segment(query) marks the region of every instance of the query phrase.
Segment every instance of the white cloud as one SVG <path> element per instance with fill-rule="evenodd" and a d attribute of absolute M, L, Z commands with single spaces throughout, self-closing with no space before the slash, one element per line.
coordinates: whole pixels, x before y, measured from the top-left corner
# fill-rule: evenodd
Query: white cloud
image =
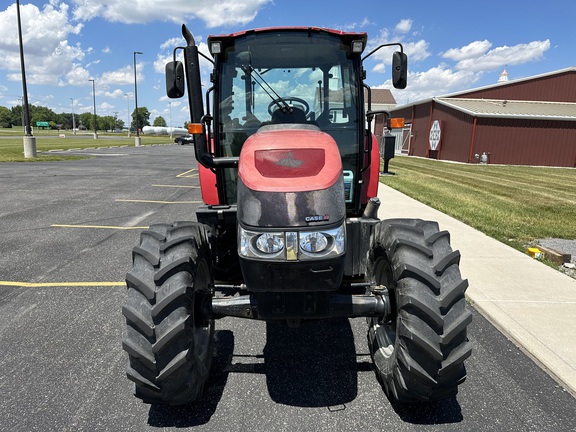
<path fill-rule="evenodd" d="M 357 22 L 346 24 L 340 27 L 342 30 L 347 31 L 354 31 L 358 29 L 362 29 L 367 27 L 370 26 L 375 25 L 375 23 L 371 21 L 366 17 L 359 23 Z"/>
<path fill-rule="evenodd" d="M 166 41 L 159 46 L 163 50 L 168 50 L 172 51 L 174 47 L 179 46 L 183 44 L 183 39 L 180 37 L 174 37 L 176 38 L 171 38 Z"/>
<path fill-rule="evenodd" d="M 405 34 L 411 31 L 413 21 L 410 19 L 403 19 L 396 25 L 395 30 L 396 33 L 400 33 Z"/>
<path fill-rule="evenodd" d="M 125 94 L 126 94 L 123 90 L 119 89 L 116 89 L 112 91 L 104 91 L 103 94 L 104 97 L 112 98 L 114 99 L 125 98 Z"/>
<path fill-rule="evenodd" d="M 70 45 L 67 39 L 70 34 L 79 34 L 84 25 L 71 25 L 68 19 L 68 5 L 54 0 L 41 9 L 32 4 L 21 5 L 21 9 L 23 41 L 25 46 L 27 78 L 31 84 L 63 85 L 62 79 L 70 70 L 73 64 L 84 59 L 85 54 L 80 45 Z M 18 50 L 19 46 L 15 5 L 11 5 L 4 11 L 0 12 L 0 64 L 2 68 L 11 71 L 16 71 L 20 69 Z M 8 74 L 8 80 L 21 80 L 20 73 Z"/>
<path fill-rule="evenodd" d="M 106 102 L 104 102 L 98 105 L 99 109 L 99 111 L 104 111 L 108 112 L 116 107 Z"/>
<path fill-rule="evenodd" d="M 469 44 L 463 47 L 459 48 L 453 48 L 448 50 L 442 54 L 442 57 L 453 60 L 457 61 L 461 61 L 470 59 L 474 59 L 485 54 L 491 47 L 492 43 L 487 40 L 481 41 L 476 41 Z"/>
<path fill-rule="evenodd" d="M 36 55 L 45 55 L 51 53 L 61 41 L 65 40 L 69 34 L 79 34 L 84 25 L 71 25 L 68 21 L 68 4 L 54 4 L 46 4 L 42 10 L 32 4 L 21 5 L 21 9 L 23 41 L 27 49 L 27 54 Z M 10 6 L 4 11 L 0 12 L 0 50 L 19 46 L 15 4 Z"/>
<path fill-rule="evenodd" d="M 272 0 L 139 0 L 136 5 L 132 2 L 113 0 L 71 0 L 74 5 L 73 15 L 76 20 L 88 21 L 97 17 L 101 17 L 109 21 L 127 23 L 146 23 L 154 21 L 170 21 L 179 23 L 187 19 L 198 18 L 204 21 L 209 28 L 228 25 L 245 25 L 254 19 L 259 10 Z"/>
<path fill-rule="evenodd" d="M 128 65 L 114 71 L 104 72 L 98 79 L 98 83 L 101 85 L 107 85 L 111 84 L 116 85 L 126 85 L 130 84 L 134 82 L 134 70 L 132 65 Z M 142 73 L 143 66 L 144 66 L 142 62 L 137 62 L 136 68 L 137 74 L 137 78 L 138 82 L 144 81 L 145 77 Z"/>
<path fill-rule="evenodd" d="M 88 81 L 90 77 L 89 71 L 83 67 L 79 64 L 73 64 L 71 70 L 66 74 L 66 78 L 69 84 L 76 86 L 85 86 Z"/>
<path fill-rule="evenodd" d="M 402 20 L 396 25 L 394 33 L 385 28 L 381 30 L 379 35 L 371 40 L 366 52 L 382 44 L 396 42 L 402 43 L 409 60 L 408 87 L 404 90 L 393 90 L 390 78 L 383 85 L 371 86 L 375 88 L 390 88 L 399 104 L 406 103 L 465 90 L 474 87 L 486 73 L 507 65 L 521 64 L 542 59 L 545 53 L 550 47 L 550 40 L 537 41 L 511 46 L 504 46 L 492 48 L 492 43 L 487 40 L 478 40 L 461 47 L 449 49 L 438 55 L 447 61 L 419 72 L 415 72 L 420 64 L 428 64 L 435 61 L 429 51 L 430 47 L 428 42 L 424 38 L 413 42 L 408 34 L 412 28 L 412 22 L 408 20 Z M 382 49 L 373 55 L 374 60 L 379 61 L 370 69 L 375 73 L 382 73 L 386 71 L 386 65 L 390 64 L 392 52 L 396 47 Z M 426 59 L 428 63 L 421 63 Z"/>
<path fill-rule="evenodd" d="M 539 60 L 543 57 L 545 52 L 550 48 L 550 42 L 548 39 L 544 41 L 535 41 L 524 44 L 519 44 L 511 47 L 505 46 L 495 48 L 485 53 L 474 58 L 467 58 L 459 61 L 455 68 L 470 71 L 488 71 L 500 68 L 506 65 L 512 65 L 525 63 Z"/>
<path fill-rule="evenodd" d="M 473 87 L 480 77 L 480 75 L 472 72 L 463 70 L 457 71 L 450 69 L 445 65 L 440 65 L 421 72 L 408 73 L 408 86 L 403 90 L 399 90 L 393 89 L 390 80 L 379 86 L 373 86 L 373 88 L 387 88 L 391 89 L 398 104 L 400 105 L 436 96 L 444 95 Z"/>
<path fill-rule="evenodd" d="M 378 46 L 389 43 L 402 43 L 404 51 L 408 56 L 411 63 L 424 60 L 430 56 L 429 47 L 429 43 L 422 39 L 417 41 L 405 41 L 403 35 L 392 35 L 388 29 L 385 28 L 381 30 L 379 35 L 369 40 L 369 43 L 365 53 L 367 53 Z M 374 54 L 372 58 L 379 60 L 385 64 L 390 64 L 391 62 L 393 52 L 398 50 L 398 46 L 393 46 L 388 48 L 383 48 Z M 397 26 L 402 27 L 401 22 Z"/>

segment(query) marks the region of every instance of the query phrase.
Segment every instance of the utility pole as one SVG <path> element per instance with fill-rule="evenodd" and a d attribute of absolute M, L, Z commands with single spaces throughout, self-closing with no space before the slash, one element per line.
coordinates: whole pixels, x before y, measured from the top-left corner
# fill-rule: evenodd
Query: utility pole
<path fill-rule="evenodd" d="M 170 139 L 171 141 L 173 138 L 172 118 L 172 110 L 171 106 L 172 102 L 170 100 L 169 103 L 169 112 L 170 114 L 169 119 L 170 125 L 169 123 Z"/>
<path fill-rule="evenodd" d="M 140 138 L 138 118 L 139 116 L 138 108 L 137 93 L 137 78 L 136 59 L 136 55 L 139 54 L 143 54 L 142 52 L 134 51 L 133 55 L 134 59 L 134 74 L 135 96 L 135 104 L 136 126 L 136 132 L 135 145 L 136 147 L 140 146 L 141 142 L 141 138 Z"/>
<path fill-rule="evenodd" d="M 24 116 L 24 102 L 23 97 L 19 97 L 19 101 L 21 106 L 21 122 L 23 129 L 23 133 L 25 136 L 26 132 L 26 124 Z"/>
<path fill-rule="evenodd" d="M 129 98 L 129 94 L 125 93 L 124 95 L 126 96 L 127 100 L 127 111 L 128 115 L 127 119 L 128 131 L 128 138 L 130 138 L 131 134 L 131 124 L 130 107 Z"/>
<path fill-rule="evenodd" d="M 36 138 L 33 136 L 30 121 L 28 98 L 25 69 L 22 30 L 21 25 L 20 2 L 16 0 L 17 8 L 18 31 L 20 54 L 23 89 L 23 97 L 24 107 L 23 111 L 25 127 L 25 134 L 23 138 L 24 156 L 26 158 L 37 158 L 36 142 Z"/>
<path fill-rule="evenodd" d="M 73 134 L 76 135 L 75 115 L 74 112 L 74 99 L 70 97 L 72 109 L 72 122 Z"/>
<path fill-rule="evenodd" d="M 95 81 L 94 79 L 90 79 L 88 80 L 92 82 L 93 92 L 93 113 L 94 133 L 94 139 L 97 139 L 98 137 L 97 132 L 96 113 L 95 91 Z"/>

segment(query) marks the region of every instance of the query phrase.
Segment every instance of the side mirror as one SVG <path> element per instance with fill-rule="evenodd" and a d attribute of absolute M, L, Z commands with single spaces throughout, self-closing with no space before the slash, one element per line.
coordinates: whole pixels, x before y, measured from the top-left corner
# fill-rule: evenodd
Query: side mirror
<path fill-rule="evenodd" d="M 406 53 L 396 51 L 398 52 L 394 52 L 392 62 L 392 79 L 394 88 L 402 89 L 406 88 L 407 84 L 407 75 L 408 61 Z"/>
<path fill-rule="evenodd" d="M 185 91 L 184 68 L 182 62 L 178 61 L 173 61 L 166 64 L 165 70 L 166 80 L 166 93 L 169 98 L 179 98 L 183 96 Z"/>

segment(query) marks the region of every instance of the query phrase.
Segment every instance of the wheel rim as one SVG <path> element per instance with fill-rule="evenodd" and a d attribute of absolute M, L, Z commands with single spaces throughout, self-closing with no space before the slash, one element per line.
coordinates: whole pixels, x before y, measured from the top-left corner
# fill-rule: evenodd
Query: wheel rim
<path fill-rule="evenodd" d="M 392 315 L 389 322 L 380 324 L 376 318 L 372 322 L 375 329 L 376 338 L 379 349 L 386 357 L 390 357 L 394 351 L 397 337 L 396 332 L 396 322 L 397 316 L 395 295 L 396 291 L 395 281 L 392 274 L 392 270 L 387 260 L 383 257 L 379 257 L 376 261 L 374 267 L 375 284 L 387 286 L 390 296 Z"/>

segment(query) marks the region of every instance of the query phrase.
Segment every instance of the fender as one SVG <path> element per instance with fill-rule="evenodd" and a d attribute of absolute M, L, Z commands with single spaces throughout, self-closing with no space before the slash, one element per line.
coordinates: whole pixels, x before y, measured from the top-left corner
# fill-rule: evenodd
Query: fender
<path fill-rule="evenodd" d="M 199 164 L 198 168 L 201 190 L 202 198 L 203 202 L 207 205 L 219 205 L 219 201 L 217 187 L 217 181 L 215 173 L 210 169 L 203 166 Z"/>
<path fill-rule="evenodd" d="M 219 199 L 218 194 L 216 174 L 212 169 L 205 166 L 201 164 L 198 164 L 199 179 L 201 188 L 201 193 L 203 202 L 207 205 L 219 205 Z M 211 143 L 211 150 L 213 153 L 214 147 L 214 141 L 212 138 Z"/>
<path fill-rule="evenodd" d="M 371 197 L 376 197 L 378 194 L 380 164 L 380 159 L 378 141 L 375 135 L 372 133 L 371 160 L 371 165 L 363 174 L 363 183 L 361 199 L 361 204 L 366 205 Z"/>

